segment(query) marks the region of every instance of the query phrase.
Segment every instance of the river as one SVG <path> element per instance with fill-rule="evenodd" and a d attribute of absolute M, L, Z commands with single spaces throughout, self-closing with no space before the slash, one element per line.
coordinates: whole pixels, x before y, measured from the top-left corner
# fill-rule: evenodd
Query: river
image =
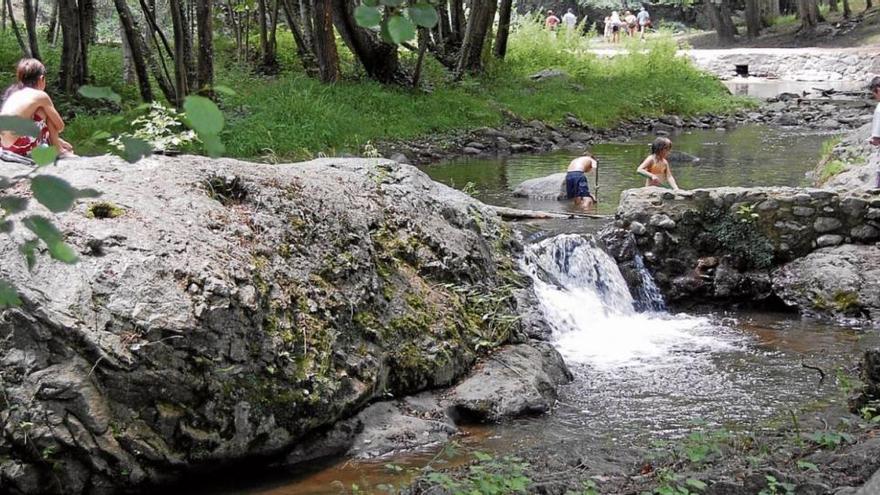
<path fill-rule="evenodd" d="M 603 221 L 574 219 L 518 224 L 528 244 L 521 265 L 533 280 L 544 315 L 553 329 L 553 342 L 572 369 L 576 380 L 562 388 L 558 405 L 549 415 L 492 426 L 465 427 L 459 442 L 468 447 L 502 454 L 537 447 L 590 446 L 589 461 L 597 472 L 625 472 L 657 443 L 681 438 L 698 429 L 721 428 L 732 431 L 758 432 L 794 411 L 842 399 L 839 383 L 831 376 L 822 381 L 810 365 L 830 372 L 848 372 L 863 350 L 880 343 L 877 332 L 778 313 L 736 311 L 684 314 L 667 311 L 658 295 L 649 292 L 634 301 L 614 261 L 588 239 Z M 673 170 L 682 188 L 721 186 L 805 185 L 805 173 L 815 165 L 826 135 L 746 125 L 731 131 L 700 130 L 673 136 L 675 149 L 700 157 L 700 162 L 673 164 Z M 405 484 L 412 474 L 405 468 L 462 461 L 461 455 L 439 458 L 436 449 L 368 461 L 332 460 L 300 471 L 265 473 L 245 480 L 229 479 L 200 492 L 279 495 L 352 493 L 383 493 Z M 422 168 L 436 180 L 469 191 L 486 203 L 528 209 L 561 210 L 571 207 L 566 203 L 515 198 L 510 193 L 519 182 L 563 170 L 572 153 L 557 152 L 540 155 L 523 155 L 491 159 L 463 159 Z M 642 185 L 634 170 L 647 151 L 650 135 L 626 142 L 597 144 L 593 149 L 599 161 L 599 213 L 614 213 L 622 190 Z M 636 312 L 636 304 L 654 309 Z"/>

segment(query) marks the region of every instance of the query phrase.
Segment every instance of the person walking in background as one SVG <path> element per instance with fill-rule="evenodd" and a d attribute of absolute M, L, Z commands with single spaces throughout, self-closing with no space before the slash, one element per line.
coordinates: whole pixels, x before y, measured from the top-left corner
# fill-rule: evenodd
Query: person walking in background
<path fill-rule="evenodd" d="M 552 10 L 547 10 L 547 17 L 545 21 L 545 27 L 551 31 L 555 31 L 557 27 L 561 20 L 556 16 Z"/>
<path fill-rule="evenodd" d="M 612 35 L 611 20 L 610 16 L 606 16 L 604 20 L 604 38 L 606 42 L 610 42 Z"/>
<path fill-rule="evenodd" d="M 612 34 L 611 43 L 618 43 L 620 39 L 620 31 L 622 24 L 623 24 L 617 11 L 612 11 L 610 19 Z"/>
<path fill-rule="evenodd" d="M 869 143 L 877 148 L 875 152 L 875 157 L 880 162 L 880 102 L 875 109 L 872 122 L 871 131 L 871 136 L 869 139 Z M 874 99 L 880 101 L 880 76 L 875 76 L 871 81 L 869 85 L 869 89 Z M 879 162 L 876 183 L 876 187 L 880 189 L 880 164 Z"/>
<path fill-rule="evenodd" d="M 650 15 L 643 5 L 637 16 L 640 34 L 640 39 L 644 39 L 647 28 L 651 25 Z"/>
<path fill-rule="evenodd" d="M 624 18 L 625 26 L 626 24 L 627 35 L 630 37 L 635 37 L 638 25 L 636 16 L 630 11 L 626 11 Z"/>
<path fill-rule="evenodd" d="M 568 30 L 575 30 L 577 23 L 577 18 L 573 12 L 573 9 L 569 8 L 562 18 L 562 21 Z"/>

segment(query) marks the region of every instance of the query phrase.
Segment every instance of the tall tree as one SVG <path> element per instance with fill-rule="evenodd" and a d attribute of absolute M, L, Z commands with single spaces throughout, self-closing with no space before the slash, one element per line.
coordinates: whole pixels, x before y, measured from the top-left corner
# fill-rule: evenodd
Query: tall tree
<path fill-rule="evenodd" d="M 281 0 L 281 2 L 288 26 L 292 34 L 297 51 L 298 56 L 305 72 L 311 76 L 317 76 L 317 62 L 313 44 L 311 43 L 311 39 L 307 39 L 304 33 L 305 23 L 300 14 L 300 2 L 297 0 Z M 307 22 L 310 24 L 311 20 Z"/>
<path fill-rule="evenodd" d="M 810 35 L 814 33 L 819 21 L 817 4 L 816 0 L 798 0 L 797 3 L 798 11 L 798 15 L 801 20 L 800 32 Z"/>
<path fill-rule="evenodd" d="M 126 0 L 114 0 L 114 4 L 119 19 L 122 32 L 122 36 L 128 49 L 131 63 L 135 78 L 136 78 L 142 100 L 148 103 L 154 99 L 147 67 L 147 47 L 136 20 L 131 11 Z"/>
<path fill-rule="evenodd" d="M 760 0 L 745 0 L 745 14 L 748 38 L 756 38 L 759 36 L 761 27 L 761 21 Z"/>
<path fill-rule="evenodd" d="M 47 29 L 47 42 L 54 46 L 56 42 L 58 26 L 59 5 L 58 0 L 56 0 L 53 4 L 51 12 Z"/>
<path fill-rule="evenodd" d="M 59 83 L 61 90 L 69 94 L 74 94 L 79 87 L 87 83 L 88 77 L 88 38 L 82 27 L 89 21 L 83 22 L 89 15 L 88 4 L 81 4 L 76 0 L 59 0 L 59 17 L 62 34 L 62 43 L 61 60 L 59 68 Z"/>
<path fill-rule="evenodd" d="M 189 79 L 189 68 L 186 61 L 192 57 L 187 54 L 187 50 L 191 50 L 191 46 L 187 42 L 187 23 L 181 0 L 169 0 L 169 6 L 171 15 L 174 43 L 174 49 L 173 56 L 175 71 L 175 79 L 176 95 L 175 104 L 178 108 L 182 106 L 184 98 L 189 92 L 191 82 Z"/>
<path fill-rule="evenodd" d="M 499 21 L 494 48 L 494 54 L 496 58 L 503 59 L 506 55 L 509 33 L 512 8 L 512 0 L 501 0 L 499 11 Z"/>
<path fill-rule="evenodd" d="M 335 37 L 333 29 L 333 7 L 330 0 L 313 0 L 313 28 L 315 52 L 317 61 L 320 80 L 324 82 L 336 82 L 340 77 L 338 54 L 336 48 Z"/>
<path fill-rule="evenodd" d="M 213 0 L 196 0 L 195 13 L 197 26 L 198 46 L 198 56 L 197 85 L 200 90 L 204 90 L 213 87 L 214 75 L 214 68 L 213 61 L 214 57 L 213 36 Z"/>
<path fill-rule="evenodd" d="M 30 56 L 37 59 L 41 59 L 37 35 L 37 7 L 33 0 L 23 0 L 23 11 L 25 27 L 27 34 Z"/>
<path fill-rule="evenodd" d="M 732 20 L 732 15 L 727 0 L 706 0 L 705 5 L 707 16 L 716 32 L 719 39 L 723 44 L 731 44 L 735 41 L 735 37 L 737 30 Z"/>
<path fill-rule="evenodd" d="M 458 78 L 467 73 L 476 73 L 482 71 L 482 54 L 484 45 L 494 19 L 497 5 L 496 0 L 485 0 L 483 1 L 475 1 L 471 4 L 471 8 L 456 70 L 456 74 Z"/>
<path fill-rule="evenodd" d="M 368 75 L 373 79 L 383 83 L 394 83 L 405 84 L 411 80 L 400 65 L 397 46 L 381 40 L 377 34 L 370 30 L 362 28 L 356 24 L 353 14 L 354 4 L 353 0 L 330 0 L 333 7 L 334 24 L 342 39 L 364 68 Z"/>
<path fill-rule="evenodd" d="M 457 46 L 460 45 L 463 40 L 466 27 L 466 19 L 463 4 L 464 0 L 449 0 L 450 34 L 449 38 L 451 42 Z"/>
<path fill-rule="evenodd" d="M 18 24 L 15 19 L 13 7 L 11 0 L 5 0 L 4 4 L 8 13 L 10 24 L 17 41 L 20 47 L 22 54 L 27 57 L 32 57 L 32 54 L 30 50 L 30 45 L 25 40 L 20 31 Z"/>
<path fill-rule="evenodd" d="M 849 0 L 842 0 L 843 6 L 843 17 L 848 19 L 851 15 L 852 13 L 851 8 L 849 2 Z"/>
<path fill-rule="evenodd" d="M 828 0 L 829 11 L 834 12 L 835 12 L 839 11 L 838 2 L 838 0 Z"/>

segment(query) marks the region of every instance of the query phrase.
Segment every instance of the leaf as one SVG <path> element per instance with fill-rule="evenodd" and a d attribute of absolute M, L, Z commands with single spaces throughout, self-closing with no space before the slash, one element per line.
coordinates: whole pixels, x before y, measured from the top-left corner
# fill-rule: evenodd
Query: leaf
<path fill-rule="evenodd" d="M 222 157 L 225 151 L 225 147 L 223 143 L 218 136 L 214 135 L 203 135 L 201 138 L 204 145 L 206 151 L 209 157 L 214 158 Z"/>
<path fill-rule="evenodd" d="M 380 0 L 380 2 L 384 5 L 392 7 L 397 7 L 401 6 L 404 2 L 404 0 Z"/>
<path fill-rule="evenodd" d="M 124 148 L 121 156 L 129 163 L 135 163 L 142 158 L 150 156 L 153 150 L 150 144 L 143 140 L 126 136 L 121 136 L 120 139 Z"/>
<path fill-rule="evenodd" d="M 58 150 L 53 146 L 40 146 L 32 150 L 31 155 L 31 159 L 39 166 L 43 166 L 55 163 L 58 156 Z"/>
<path fill-rule="evenodd" d="M 32 269 L 36 262 L 36 248 L 38 245 L 38 241 L 34 240 L 29 240 L 20 246 L 20 251 L 25 257 L 26 262 L 29 270 Z"/>
<path fill-rule="evenodd" d="M 67 263 L 74 263 L 78 260 L 76 254 L 72 248 L 64 242 L 61 232 L 45 217 L 35 215 L 24 218 L 21 222 L 47 245 L 50 256 L 60 261 Z"/>
<path fill-rule="evenodd" d="M 217 85 L 213 86 L 213 91 L 222 94 L 229 96 L 236 96 L 237 92 L 230 88 L 226 86 L 222 85 Z"/>
<path fill-rule="evenodd" d="M 218 135 L 222 130 L 224 126 L 224 118 L 222 113 L 213 101 L 207 98 L 195 95 L 186 97 L 184 104 L 185 115 L 191 126 L 199 135 Z"/>
<path fill-rule="evenodd" d="M 18 136 L 28 136 L 35 137 L 40 134 L 40 129 L 33 120 L 14 116 L 0 116 L 0 131 L 8 131 Z"/>
<path fill-rule="evenodd" d="M 379 0 L 363 0 L 362 4 L 371 7 L 377 7 L 379 4 Z"/>
<path fill-rule="evenodd" d="M 425 3 L 420 3 L 407 8 L 407 14 L 412 21 L 417 25 L 426 28 L 431 29 L 438 23 L 439 19 L 438 13 L 434 7 Z"/>
<path fill-rule="evenodd" d="M 12 214 L 20 212 L 27 208 L 28 199 L 16 196 L 2 196 L 0 199 L 0 207 L 8 214 Z"/>
<path fill-rule="evenodd" d="M 52 212 L 61 212 L 69 210 L 77 196 L 77 190 L 71 186 L 68 182 L 58 177 L 47 175 L 37 175 L 32 180 L 30 186 L 35 199 L 42 204 Z"/>
<path fill-rule="evenodd" d="M 6 220 L 2 222 L 0 222 L 0 232 L 8 234 L 12 232 L 14 229 L 14 223 L 10 220 Z"/>
<path fill-rule="evenodd" d="M 388 32 L 393 42 L 397 44 L 413 39 L 416 34 L 416 29 L 414 24 L 407 18 L 400 15 L 394 15 L 389 18 L 388 23 Z"/>
<path fill-rule="evenodd" d="M 0 279 L 0 308 L 6 308 L 21 305 L 22 302 L 15 288 L 7 281 Z"/>
<path fill-rule="evenodd" d="M 703 490 L 707 488 L 707 484 L 697 479 L 693 478 L 688 478 L 685 483 L 689 486 L 698 490 Z"/>
<path fill-rule="evenodd" d="M 111 89 L 108 87 L 102 87 L 86 85 L 79 88 L 78 93 L 85 98 L 110 101 L 116 103 L 117 105 L 121 105 L 121 97 Z"/>
<path fill-rule="evenodd" d="M 804 470 L 809 470 L 817 472 L 819 471 L 818 467 L 813 463 L 806 461 L 802 460 L 798 460 L 796 464 L 799 469 Z"/>
<path fill-rule="evenodd" d="M 112 136 L 109 132 L 100 130 L 92 134 L 90 138 L 91 141 L 99 141 L 108 139 L 112 137 Z"/>
<path fill-rule="evenodd" d="M 383 18 L 380 11 L 378 8 L 364 5 L 360 5 L 354 9 L 354 16 L 355 20 L 360 27 L 371 28 L 378 26 Z"/>

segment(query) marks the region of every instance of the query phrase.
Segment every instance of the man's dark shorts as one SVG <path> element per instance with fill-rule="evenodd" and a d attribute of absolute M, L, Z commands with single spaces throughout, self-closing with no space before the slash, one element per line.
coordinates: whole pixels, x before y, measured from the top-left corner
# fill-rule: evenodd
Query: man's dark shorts
<path fill-rule="evenodd" d="M 566 174 L 565 182 L 567 197 L 569 199 L 573 199 L 577 197 L 590 197 L 589 184 L 585 173 L 580 171 L 571 171 Z"/>

